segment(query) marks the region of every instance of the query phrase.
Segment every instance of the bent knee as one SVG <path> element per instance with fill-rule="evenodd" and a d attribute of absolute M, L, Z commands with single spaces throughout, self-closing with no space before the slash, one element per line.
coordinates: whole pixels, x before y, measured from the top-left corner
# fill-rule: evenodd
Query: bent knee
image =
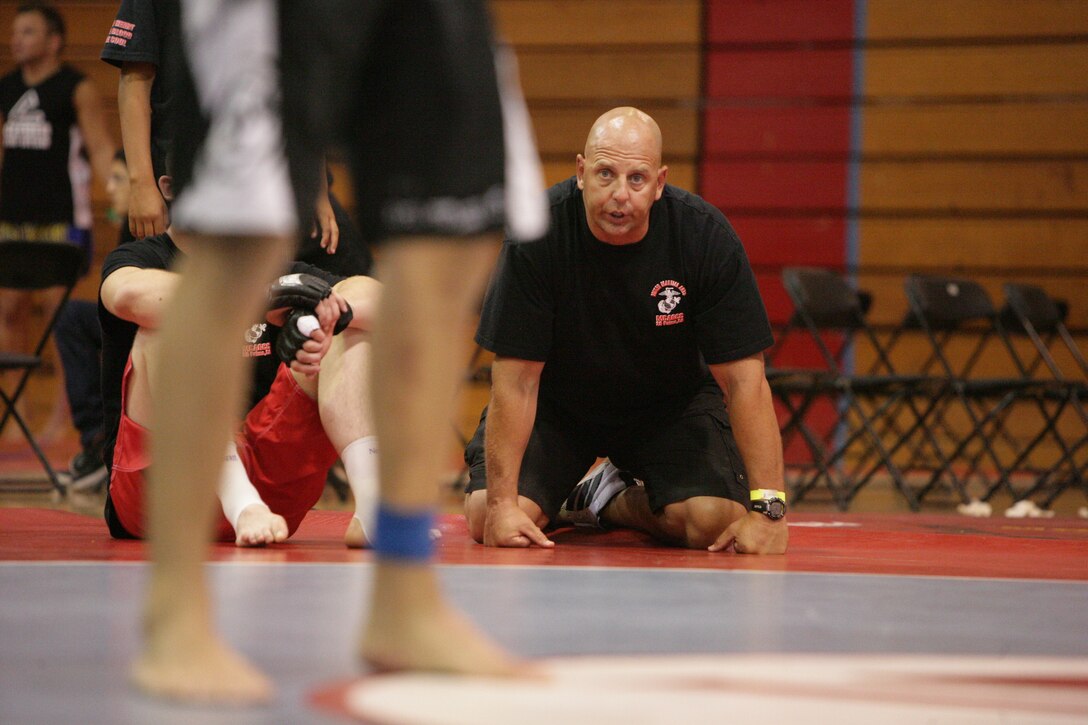
<path fill-rule="evenodd" d="M 726 528 L 745 514 L 746 510 L 741 504 L 724 498 L 705 496 L 699 496 L 665 506 L 664 513 L 666 527 L 677 537 L 684 546 L 695 549 L 704 549 L 714 543 Z"/>
<path fill-rule="evenodd" d="M 464 512 L 470 536 L 478 543 L 483 543 L 486 514 L 486 490 L 476 490 L 466 494 L 464 502 Z"/>

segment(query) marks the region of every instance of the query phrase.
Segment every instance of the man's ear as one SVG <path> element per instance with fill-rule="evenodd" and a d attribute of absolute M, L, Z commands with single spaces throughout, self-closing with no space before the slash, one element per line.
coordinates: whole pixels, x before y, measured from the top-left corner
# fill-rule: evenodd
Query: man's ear
<path fill-rule="evenodd" d="M 164 199 L 169 202 L 173 202 L 172 181 L 172 177 L 168 175 L 164 175 L 158 178 L 158 187 Z"/>
<path fill-rule="evenodd" d="M 576 178 L 577 186 L 580 190 L 584 190 L 584 178 L 586 159 L 580 154 L 576 154 Z"/>
<path fill-rule="evenodd" d="M 657 187 L 655 195 L 655 200 L 659 200 L 661 197 L 665 187 L 668 168 L 667 166 L 661 166 L 658 173 L 657 182 Z"/>

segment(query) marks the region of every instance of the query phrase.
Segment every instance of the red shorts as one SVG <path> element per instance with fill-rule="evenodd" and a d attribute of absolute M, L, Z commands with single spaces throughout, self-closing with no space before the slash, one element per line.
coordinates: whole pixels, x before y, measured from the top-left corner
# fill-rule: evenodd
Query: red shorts
<path fill-rule="evenodd" d="M 338 457 L 321 424 L 317 403 L 300 388 L 288 368 L 281 364 L 269 393 L 247 414 L 242 430 L 235 435 L 239 456 L 252 483 L 270 509 L 285 518 L 290 534 L 294 533 L 303 518 L 321 496 L 329 469 Z M 144 472 L 151 463 L 147 442 L 148 430 L 122 414 L 115 450 L 110 485 L 110 496 L 119 521 L 129 533 L 138 538 L 145 536 L 144 501 Z M 220 511 L 216 537 L 222 540 L 234 540 L 233 528 Z M 131 360 L 124 373 L 122 400 L 123 411 Z"/>

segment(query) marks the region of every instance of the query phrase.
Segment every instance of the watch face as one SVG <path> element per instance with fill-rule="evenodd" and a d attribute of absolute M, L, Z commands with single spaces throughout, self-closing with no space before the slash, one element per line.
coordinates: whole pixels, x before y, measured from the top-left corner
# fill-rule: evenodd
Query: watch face
<path fill-rule="evenodd" d="M 752 501 L 752 511 L 761 513 L 769 518 L 773 520 L 778 520 L 784 517 L 786 513 L 786 505 L 781 499 L 775 498 Z"/>

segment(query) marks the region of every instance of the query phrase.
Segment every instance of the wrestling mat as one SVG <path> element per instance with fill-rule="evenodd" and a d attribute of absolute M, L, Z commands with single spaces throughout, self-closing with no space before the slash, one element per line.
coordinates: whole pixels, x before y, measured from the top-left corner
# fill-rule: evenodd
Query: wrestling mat
<path fill-rule="evenodd" d="M 780 557 L 739 556 L 661 547 L 634 532 L 555 531 L 555 549 L 493 550 L 472 543 L 459 515 L 439 519 L 438 566 L 448 596 L 494 639 L 533 664 L 536 676 L 524 679 L 461 679 L 425 674 L 377 674 L 361 671 L 354 653 L 355 634 L 368 600 L 371 553 L 346 550 L 341 541 L 349 513 L 313 510 L 288 543 L 254 551 L 216 544 L 209 571 L 221 632 L 275 680 L 277 701 L 256 710 L 180 707 L 147 700 L 126 686 L 125 671 L 138 647 L 139 607 L 146 575 L 144 543 L 111 540 L 100 520 L 59 511 L 10 508 L 0 512 L 0 723 L 473 723 L 859 723 L 1088 723 L 1088 520 L 971 518 L 949 515 L 791 514 L 790 552 Z"/>

